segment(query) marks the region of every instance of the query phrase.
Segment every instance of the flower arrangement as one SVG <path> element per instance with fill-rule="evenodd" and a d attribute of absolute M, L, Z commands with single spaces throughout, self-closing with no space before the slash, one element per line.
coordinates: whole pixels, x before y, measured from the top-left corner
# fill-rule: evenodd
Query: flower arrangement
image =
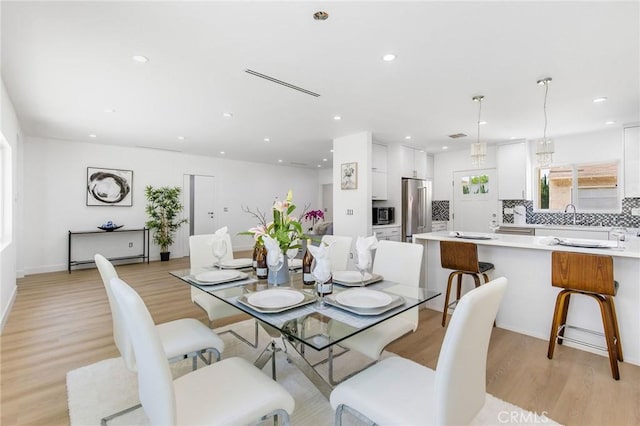
<path fill-rule="evenodd" d="M 276 200 L 272 206 L 273 222 L 266 223 L 266 214 L 257 209 L 257 213 L 252 211 L 248 208 L 241 208 L 246 212 L 257 218 L 259 222 L 258 226 L 251 228 L 247 231 L 239 233 L 245 235 L 252 235 L 257 242 L 261 242 L 262 236 L 267 235 L 274 239 L 278 244 L 282 253 L 286 253 L 290 249 L 300 247 L 299 240 L 305 237 L 301 223 L 301 219 L 305 214 L 306 206 L 301 216 L 297 217 L 291 215 L 297 207 L 293 203 L 293 193 L 289 189 L 285 201 Z"/>
<path fill-rule="evenodd" d="M 304 214 L 303 219 L 307 221 L 310 221 L 312 224 L 311 228 L 308 229 L 311 231 L 318 221 L 323 220 L 324 220 L 324 213 L 322 210 L 318 209 L 319 210 L 311 210 Z"/>

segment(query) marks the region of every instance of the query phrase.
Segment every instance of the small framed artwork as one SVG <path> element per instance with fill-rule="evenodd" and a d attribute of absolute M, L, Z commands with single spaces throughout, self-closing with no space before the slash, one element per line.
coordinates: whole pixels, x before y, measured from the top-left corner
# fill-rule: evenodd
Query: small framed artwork
<path fill-rule="evenodd" d="M 355 161 L 350 163 L 343 163 L 341 166 L 341 190 L 357 189 L 357 164 Z"/>
<path fill-rule="evenodd" d="M 133 171 L 129 170 L 111 169 L 91 167 L 87 167 L 87 194 L 86 202 L 87 206 L 132 206 L 132 193 Z"/>

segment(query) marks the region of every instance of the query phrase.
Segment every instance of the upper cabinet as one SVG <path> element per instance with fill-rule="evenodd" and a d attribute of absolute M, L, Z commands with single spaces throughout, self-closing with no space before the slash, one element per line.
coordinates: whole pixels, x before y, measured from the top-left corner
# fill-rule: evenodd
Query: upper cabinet
<path fill-rule="evenodd" d="M 372 146 L 372 200 L 387 200 L 387 146 L 373 143 Z"/>
<path fill-rule="evenodd" d="M 624 193 L 625 197 L 640 197 L 640 173 L 638 172 L 640 169 L 640 125 L 636 126 L 624 128 Z"/>
<path fill-rule="evenodd" d="M 401 165 L 402 177 L 422 179 L 432 177 L 432 173 L 428 173 L 428 167 L 427 154 L 424 150 L 416 149 L 410 147 L 402 146 L 401 149 Z"/>
<path fill-rule="evenodd" d="M 502 145 L 498 145 L 496 150 L 497 164 L 498 190 L 498 198 L 502 200 L 517 200 L 530 198 L 527 182 L 528 178 L 528 171 L 530 168 L 528 161 L 528 153 L 526 141 Z"/>

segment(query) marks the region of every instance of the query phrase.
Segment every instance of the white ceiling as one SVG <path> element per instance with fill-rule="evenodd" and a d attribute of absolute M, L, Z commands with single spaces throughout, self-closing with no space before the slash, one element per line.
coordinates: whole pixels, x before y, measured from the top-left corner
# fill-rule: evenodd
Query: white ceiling
<path fill-rule="evenodd" d="M 466 149 L 476 137 L 477 105 L 471 99 L 473 95 L 484 94 L 482 139 L 492 143 L 513 139 L 542 137 L 544 88 L 535 81 L 551 75 L 548 104 L 550 137 L 605 129 L 605 121 L 616 120 L 615 126 L 640 121 L 640 15 L 638 2 L 310 2 L 2 2 L 2 75 L 26 135 L 107 144 L 152 147 L 215 156 L 261 162 L 331 166 L 331 139 L 369 129 L 381 143 L 403 143 L 438 153 L 445 144 L 451 149 Z M 321 94 L 316 98 L 247 74 L 248 68 Z M 311 15 L 321 9 L 331 15 L 327 21 L 315 21 Z M 132 55 L 145 55 L 151 60 L 145 65 L 132 61 Z M 398 59 L 389 63 L 380 60 L 385 53 L 395 53 Z M 455 141 L 446 135 L 463 132 L 470 136 Z M 592 98 L 608 96 L 608 102 L 592 103 Z M 233 112 L 233 119 L 223 118 L 223 112 Z"/>

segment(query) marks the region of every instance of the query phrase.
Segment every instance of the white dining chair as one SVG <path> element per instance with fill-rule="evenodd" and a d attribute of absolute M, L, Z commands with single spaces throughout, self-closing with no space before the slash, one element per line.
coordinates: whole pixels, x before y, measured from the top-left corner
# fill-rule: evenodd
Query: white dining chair
<path fill-rule="evenodd" d="M 348 262 L 352 244 L 353 238 L 347 236 L 325 235 L 321 238 L 321 242 L 331 246 L 330 259 L 331 257 L 331 271 L 343 271 L 347 269 Z"/>
<path fill-rule="evenodd" d="M 231 305 L 221 301 L 208 293 L 191 285 L 190 293 L 192 302 L 205 311 L 208 317 L 210 328 L 215 320 L 240 314 L 242 312 Z M 215 261 L 212 251 L 212 242 L 214 238 L 214 234 L 202 234 L 189 236 L 190 262 L 190 268 L 195 269 L 213 266 Z M 231 329 L 221 333 L 230 333 L 240 340 L 253 348 L 257 348 L 258 344 L 258 325 L 256 321 L 254 329 L 254 338 L 252 343 Z M 225 297 L 242 296 L 242 287 L 235 287 L 230 289 L 220 290 Z M 229 234 L 225 234 L 227 245 L 227 251 L 222 261 L 234 259 L 233 254 L 233 250 Z M 252 261 L 248 257 L 247 261 Z"/>
<path fill-rule="evenodd" d="M 191 356 L 193 370 L 197 369 L 197 357 L 207 364 L 211 361 L 204 358 L 203 353 L 214 353 L 216 360 L 220 360 L 220 355 L 224 348 L 224 342 L 209 328 L 196 319 L 186 318 L 159 324 L 155 326 L 161 342 L 166 357 L 171 363 Z M 109 283 L 114 278 L 118 278 L 118 274 L 110 261 L 100 254 L 95 254 L 94 259 L 106 291 L 112 316 L 113 334 L 115 344 L 121 355 L 127 368 L 131 371 L 135 371 L 137 367 L 133 351 L 131 337 L 124 325 L 123 320 L 116 307 Z M 102 419 L 101 423 L 105 426 L 108 421 L 138 407 L 131 407 L 113 414 Z"/>
<path fill-rule="evenodd" d="M 477 288 L 463 296 L 454 312 L 443 342 L 435 371 L 405 358 L 393 357 L 384 360 L 338 385 L 331 393 L 330 400 L 332 408 L 336 410 L 335 425 L 342 425 L 342 414 L 345 409 L 376 424 L 431 425 L 468 425 L 484 406 L 486 397 L 486 364 L 489 341 L 498 309 L 507 287 L 507 278 L 501 277 Z"/>
<path fill-rule="evenodd" d="M 173 380 L 158 331 L 143 301 L 135 291 L 119 278 L 112 278 L 110 285 L 115 302 L 132 341 L 133 351 L 137 360 L 138 392 L 141 404 L 152 425 L 229 425 L 254 423 L 272 417 L 280 418 L 284 425 L 289 425 L 289 416 L 294 410 L 295 402 L 291 395 L 282 387 L 246 360 L 236 357 L 226 359 L 192 372 Z"/>
<path fill-rule="evenodd" d="M 420 278 L 423 255 L 423 246 L 419 244 L 382 240 L 378 244 L 372 269 L 372 273 L 381 275 L 385 280 L 412 287 L 417 291 L 420 285 Z M 419 320 L 419 307 L 415 307 L 341 342 L 340 346 L 360 353 L 377 362 L 385 346 L 408 333 L 413 332 L 417 329 Z M 331 321 L 329 334 L 338 336 L 346 334 L 342 323 Z M 329 379 L 332 384 L 340 383 L 333 378 L 333 354 L 330 347 L 328 356 Z M 356 373 L 357 371 L 341 379 L 342 380 Z M 410 297 L 411 293 L 405 295 Z"/>

